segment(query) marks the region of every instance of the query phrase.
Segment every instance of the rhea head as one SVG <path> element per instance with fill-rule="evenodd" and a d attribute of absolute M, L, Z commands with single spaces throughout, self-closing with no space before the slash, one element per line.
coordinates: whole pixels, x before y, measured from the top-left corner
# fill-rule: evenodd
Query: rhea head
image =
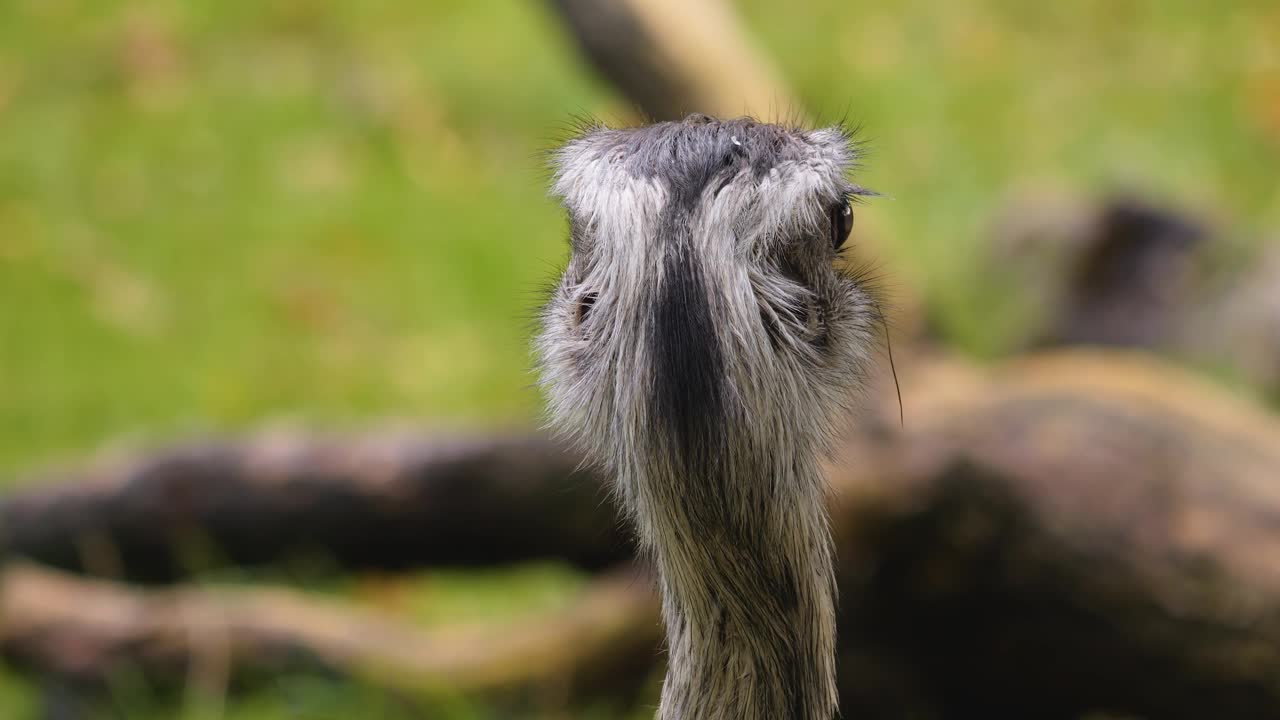
<path fill-rule="evenodd" d="M 681 121 L 622 129 L 591 126 L 554 153 L 554 191 L 569 213 L 570 259 L 543 313 L 537 348 L 551 419 L 617 480 L 615 488 L 659 570 L 671 657 L 661 713 L 664 718 L 830 718 L 834 710 L 834 591 L 820 458 L 831 442 L 859 384 L 880 318 L 877 303 L 840 257 L 853 223 L 853 200 L 867 192 L 849 180 L 857 148 L 843 127 L 809 130 L 740 119 L 722 122 L 699 114 Z"/>

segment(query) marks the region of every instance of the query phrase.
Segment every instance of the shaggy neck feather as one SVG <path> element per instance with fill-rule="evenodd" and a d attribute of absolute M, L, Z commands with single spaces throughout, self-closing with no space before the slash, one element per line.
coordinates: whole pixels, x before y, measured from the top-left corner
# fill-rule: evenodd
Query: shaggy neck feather
<path fill-rule="evenodd" d="M 669 670 L 662 694 L 660 720 L 831 720 L 836 708 L 834 655 L 835 635 L 833 560 L 820 474 L 815 462 L 774 478 L 764 474 L 735 484 L 745 491 L 713 504 L 700 500 L 715 497 L 660 480 L 641 484 L 662 485 L 683 503 L 644 503 L 638 518 L 649 539 L 659 570 L 669 649 Z"/>

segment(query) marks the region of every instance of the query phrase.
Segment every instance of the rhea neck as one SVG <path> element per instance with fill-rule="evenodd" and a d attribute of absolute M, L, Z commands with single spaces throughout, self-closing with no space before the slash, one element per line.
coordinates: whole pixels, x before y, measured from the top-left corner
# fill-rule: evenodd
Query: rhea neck
<path fill-rule="evenodd" d="M 831 720 L 835 713 L 835 599 L 831 542 L 824 501 L 824 485 L 816 452 L 799 436 L 785 410 L 770 407 L 772 394 L 752 400 L 751 389 L 779 380 L 758 367 L 746 367 L 748 353 L 734 345 L 733 335 L 719 332 L 728 308 L 718 307 L 696 255 L 672 255 L 653 309 L 646 346 L 651 378 L 642 446 L 621 481 L 642 538 L 657 562 L 669 645 L 669 667 L 659 713 L 660 720 Z"/>
<path fill-rule="evenodd" d="M 662 695 L 659 720 L 830 720 L 835 714 L 834 648 L 835 634 L 833 563 L 822 495 L 821 476 L 815 463 L 800 461 L 789 469 L 736 466 L 732 476 L 717 479 L 697 476 L 640 479 L 640 496 L 651 496 L 640 503 L 638 519 L 658 565 L 669 648 L 669 668 Z M 712 500 L 712 489 L 736 494 Z M 654 502 L 659 494 L 672 502 Z"/>

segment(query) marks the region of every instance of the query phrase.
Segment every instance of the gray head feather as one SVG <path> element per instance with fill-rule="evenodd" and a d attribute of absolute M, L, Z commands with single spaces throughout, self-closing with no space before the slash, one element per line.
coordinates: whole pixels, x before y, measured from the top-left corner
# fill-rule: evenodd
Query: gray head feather
<path fill-rule="evenodd" d="M 671 658 L 659 716 L 664 720 L 829 720 L 836 712 L 833 566 L 819 463 L 861 380 L 879 313 L 863 284 L 837 268 L 840 214 L 854 195 L 865 193 L 846 178 L 856 159 L 852 138 L 840 128 L 803 130 L 742 119 L 724 122 L 696 115 L 682 122 L 625 129 L 591 127 L 556 152 L 554 190 L 570 214 L 571 258 L 543 314 L 536 348 L 552 421 L 617 478 L 616 488 L 659 572 Z"/>

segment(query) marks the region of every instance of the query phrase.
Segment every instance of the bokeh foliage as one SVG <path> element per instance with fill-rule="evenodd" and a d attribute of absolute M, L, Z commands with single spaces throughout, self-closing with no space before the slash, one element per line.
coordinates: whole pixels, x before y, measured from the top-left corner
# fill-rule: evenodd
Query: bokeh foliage
<path fill-rule="evenodd" d="M 525 0 L 395 2 L 77 2 L 73 0 L 16 0 L 0 8 L 0 465 L 18 467 L 120 436 L 242 426 L 277 416 L 336 423 L 384 415 L 525 421 L 537 412 L 524 341 L 541 288 L 562 256 L 563 220 L 545 196 L 541 153 L 561 136 L 573 112 L 625 119 L 628 111 L 580 63 L 544 6 Z M 975 277 L 975 251 L 990 213 L 1012 187 L 1031 182 L 1095 189 L 1128 186 L 1233 219 L 1255 235 L 1280 222 L 1280 45 L 1280 11 L 1270 2 L 1077 2 L 1045 6 L 1005 1 L 885 4 L 824 0 L 790 5 L 753 0 L 741 4 L 749 27 L 816 115 L 861 123 L 869 146 L 863 181 L 890 196 L 863 209 L 860 217 L 890 284 L 921 290 L 954 340 L 975 351 L 998 351 L 1005 317 L 990 278 Z"/>

